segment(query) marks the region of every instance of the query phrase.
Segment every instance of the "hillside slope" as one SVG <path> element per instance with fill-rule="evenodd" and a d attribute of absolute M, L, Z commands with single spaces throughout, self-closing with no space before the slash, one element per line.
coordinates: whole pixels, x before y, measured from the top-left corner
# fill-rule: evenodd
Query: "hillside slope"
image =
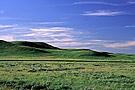
<path fill-rule="evenodd" d="M 17 41 L 9 42 L 1 40 L 0 41 L 0 56 L 8 56 L 17 55 L 24 56 L 28 55 L 26 56 L 30 55 L 37 56 L 46 55 L 55 57 L 66 58 L 89 58 L 89 56 L 96 56 L 111 57 L 109 54 L 110 53 L 102 52 L 98 52 L 90 50 L 82 49 L 60 49 L 56 47 L 50 45 L 42 42 L 35 42 L 21 41 Z"/>
<path fill-rule="evenodd" d="M 30 55 L 34 55 L 33 56 L 37 54 L 41 54 L 48 53 L 47 51 L 42 50 L 31 47 L 23 46 L 14 44 L 10 42 L 5 42 L 7 41 L 0 40 L 0 56 L 10 56 L 14 55 L 12 56 L 17 55 L 21 56 L 26 55 L 24 56 L 28 55 L 26 56 Z"/>
<path fill-rule="evenodd" d="M 61 49 L 50 45 L 42 42 L 36 42 L 20 41 L 9 42 L 1 40 L 0 41 L 0 59 L 6 59 L 4 58 L 9 57 L 10 60 L 10 57 L 19 57 L 20 59 L 20 56 L 23 57 L 22 60 L 25 56 L 27 60 L 28 59 L 32 58 L 35 59 L 35 58 L 39 60 L 41 59 L 45 60 L 49 58 L 48 57 L 55 60 L 56 59 L 64 59 L 62 60 L 67 59 L 96 59 L 100 60 L 102 59 L 111 60 L 109 59 L 114 60 L 118 59 L 120 60 L 124 60 L 122 59 L 129 60 L 135 60 L 135 55 L 121 54 L 116 54 L 104 52 L 100 52 L 87 49 Z"/>
<path fill-rule="evenodd" d="M 58 48 L 51 45 L 47 44 L 43 42 L 35 42 L 21 41 L 14 41 L 10 43 L 17 45 L 26 46 L 37 48 L 46 49 L 58 49 Z"/>
<path fill-rule="evenodd" d="M 84 59 L 95 58 L 99 58 L 106 57 L 107 58 L 112 57 L 114 56 L 109 53 L 105 52 L 99 52 L 87 49 L 56 49 L 58 50 L 48 49 L 50 50 L 46 50 L 52 53 L 50 54 L 56 57 L 65 58 L 72 58 L 77 59 L 75 58 L 80 59 Z"/>

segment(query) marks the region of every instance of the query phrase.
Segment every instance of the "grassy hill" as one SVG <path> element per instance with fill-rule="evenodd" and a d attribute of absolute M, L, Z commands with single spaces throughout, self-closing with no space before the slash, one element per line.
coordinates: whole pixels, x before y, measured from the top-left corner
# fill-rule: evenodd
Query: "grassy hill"
<path fill-rule="evenodd" d="M 124 60 L 122 59 L 129 60 L 134 60 L 135 58 L 135 56 L 134 55 L 120 54 L 116 54 L 104 52 L 100 52 L 87 49 L 61 49 L 45 43 L 41 42 L 35 42 L 21 41 L 17 41 L 9 42 L 1 40 L 0 41 L 0 59 L 31 59 L 36 60 L 34 59 L 38 60 L 42 59 L 43 60 L 50 59 L 54 60 L 59 59 L 79 59 L 77 60 L 82 59 L 80 60 L 87 59 L 96 59 L 100 60 L 104 59 L 108 60 L 112 59 L 110 60 L 117 60 L 115 59 Z"/>
<path fill-rule="evenodd" d="M 29 56 L 33 55 L 33 56 L 41 54 L 39 55 L 42 55 L 44 53 L 49 53 L 46 51 L 42 50 L 32 47 L 25 46 L 21 45 L 13 44 L 12 42 L 8 42 L 1 40 L 0 41 L 0 56 L 6 56 L 4 57 L 9 56 Z"/>
<path fill-rule="evenodd" d="M 17 45 L 26 46 L 37 48 L 48 49 L 58 49 L 58 48 L 45 43 L 41 42 L 35 42 L 21 41 L 14 41 L 10 43 Z"/>

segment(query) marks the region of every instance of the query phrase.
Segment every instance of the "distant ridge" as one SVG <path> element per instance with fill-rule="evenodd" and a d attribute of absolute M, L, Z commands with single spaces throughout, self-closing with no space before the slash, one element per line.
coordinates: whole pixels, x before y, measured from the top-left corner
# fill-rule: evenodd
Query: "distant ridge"
<path fill-rule="evenodd" d="M 41 55 L 46 53 L 50 53 L 44 50 L 39 49 L 31 46 L 32 47 L 28 46 L 27 46 L 27 42 L 25 42 L 26 45 L 21 45 L 20 43 L 20 46 L 18 41 L 14 42 L 9 42 L 2 40 L 0 40 L 0 56 L 11 56 L 14 55 L 12 56 L 16 55 L 19 56 L 30 55 L 34 56 L 40 54 Z M 50 46 L 50 45 L 45 44 L 47 50 L 49 48 L 55 48 Z M 35 45 L 37 44 L 31 43 L 31 42 L 29 43 L 28 41 L 29 46 L 30 44 L 30 43 L 33 45 L 34 44 Z M 42 45 L 41 49 L 43 47 Z"/>
<path fill-rule="evenodd" d="M 35 42 L 21 41 L 14 41 L 10 43 L 14 44 L 19 45 L 32 47 L 36 48 L 49 49 L 60 49 L 58 48 L 53 46 L 45 43 L 43 42 Z"/>
<path fill-rule="evenodd" d="M 9 57 L 8 60 L 10 60 L 12 58 L 17 57 L 17 59 L 21 57 L 28 59 L 34 58 L 35 60 L 35 58 L 39 60 L 40 60 L 41 57 L 44 60 L 48 59 L 48 57 L 55 60 L 56 59 L 81 59 L 79 60 L 87 59 L 91 60 L 92 59 L 99 59 L 99 60 L 103 59 L 107 59 L 107 60 L 111 59 L 115 60 L 120 59 L 133 60 L 135 59 L 135 55 L 121 54 L 112 53 L 104 52 L 100 52 L 87 49 L 61 49 L 48 44 L 43 42 L 35 42 L 21 41 L 17 41 L 9 42 L 2 40 L 0 40 L 0 59 Z"/>
<path fill-rule="evenodd" d="M 2 40 L 0 40 L 0 55 L 6 55 L 4 56 L 11 55 L 9 56 L 16 55 L 21 55 L 21 56 L 25 55 L 23 56 L 28 55 L 45 55 L 46 53 L 50 53 L 50 55 L 61 57 L 73 58 L 82 57 L 95 56 L 99 56 L 110 57 L 110 55 L 108 53 L 104 52 L 98 52 L 90 50 L 84 49 L 60 49 L 51 45 L 47 44 L 43 42 L 35 42 L 21 41 L 17 41 L 9 42 Z M 49 49 L 51 50 L 46 50 Z"/>

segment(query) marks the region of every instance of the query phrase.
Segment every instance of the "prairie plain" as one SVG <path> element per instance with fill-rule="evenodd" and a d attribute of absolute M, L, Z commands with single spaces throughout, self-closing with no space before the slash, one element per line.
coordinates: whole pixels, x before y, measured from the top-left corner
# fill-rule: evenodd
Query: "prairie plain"
<path fill-rule="evenodd" d="M 54 62 L 46 61 L 1 61 L 0 64 L 0 84 L 1 90 L 12 90 L 10 89 L 17 90 L 135 90 L 135 63 L 128 63 L 120 62 L 122 63 L 112 62 L 60 62 L 52 61 Z"/>

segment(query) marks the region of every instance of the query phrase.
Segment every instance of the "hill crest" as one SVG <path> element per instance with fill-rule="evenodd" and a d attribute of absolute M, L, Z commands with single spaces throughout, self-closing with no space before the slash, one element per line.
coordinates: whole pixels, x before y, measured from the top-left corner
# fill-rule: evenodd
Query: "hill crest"
<path fill-rule="evenodd" d="M 48 49 L 60 49 L 58 48 L 53 46 L 45 43 L 43 42 L 36 42 L 22 41 L 14 41 L 10 43 L 17 45 L 26 46 L 37 48 Z"/>
<path fill-rule="evenodd" d="M 61 49 L 48 44 L 43 42 L 35 42 L 21 41 L 17 41 L 9 42 L 2 40 L 0 40 L 0 60 L 2 56 L 2 58 L 11 57 L 24 57 L 30 59 L 28 58 L 33 58 L 33 57 L 37 59 L 43 58 L 44 59 L 48 59 L 48 57 L 50 57 L 55 60 L 56 59 L 83 59 L 81 60 L 86 59 L 101 59 L 99 60 L 104 59 L 114 59 L 112 60 L 121 59 L 129 59 L 134 60 L 135 58 L 135 56 L 133 55 L 124 54 L 120 54 L 104 52 L 100 52 L 87 49 Z"/>

